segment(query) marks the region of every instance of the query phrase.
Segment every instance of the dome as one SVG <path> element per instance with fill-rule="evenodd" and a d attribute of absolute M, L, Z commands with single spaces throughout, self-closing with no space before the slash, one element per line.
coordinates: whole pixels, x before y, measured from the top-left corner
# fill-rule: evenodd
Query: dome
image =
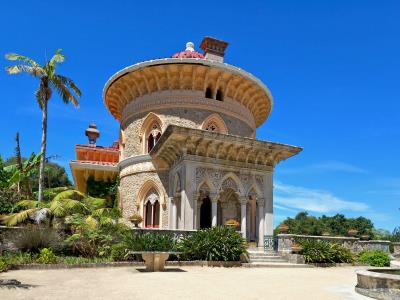
<path fill-rule="evenodd" d="M 194 45 L 192 42 L 188 42 L 186 45 L 186 47 L 185 51 L 181 51 L 176 53 L 173 55 L 172 54 L 172 58 L 198 58 L 203 59 L 205 58 L 204 55 L 194 50 Z"/>

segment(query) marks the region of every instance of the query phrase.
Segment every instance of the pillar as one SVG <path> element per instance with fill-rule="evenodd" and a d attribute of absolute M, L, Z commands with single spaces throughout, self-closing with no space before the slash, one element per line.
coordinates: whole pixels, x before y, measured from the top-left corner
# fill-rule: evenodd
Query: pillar
<path fill-rule="evenodd" d="M 258 223 L 259 221 L 258 228 L 258 247 L 263 248 L 264 246 L 264 207 L 265 199 L 263 198 L 257 198 L 258 212 Z"/>
<path fill-rule="evenodd" d="M 264 192 L 265 200 L 265 210 L 264 208 L 265 218 L 264 222 L 265 224 L 265 235 L 269 235 L 272 236 L 273 234 L 273 176 L 272 171 L 265 176 Z"/>
<path fill-rule="evenodd" d="M 197 221 L 199 217 L 198 212 L 198 200 L 200 196 L 199 193 L 195 192 L 193 194 L 193 229 L 197 229 Z"/>
<path fill-rule="evenodd" d="M 213 194 L 211 195 L 210 193 L 210 198 L 212 206 L 212 227 L 215 227 L 217 224 L 217 209 L 218 199 L 217 195 Z"/>
<path fill-rule="evenodd" d="M 177 197 L 170 197 L 170 198 L 172 202 L 172 209 L 171 228 L 174 229 L 178 229 L 177 226 L 177 206 L 179 202 L 179 198 Z"/>
<path fill-rule="evenodd" d="M 242 197 L 240 198 L 241 208 L 241 233 L 243 238 L 246 239 L 246 225 L 247 207 L 247 197 Z"/>

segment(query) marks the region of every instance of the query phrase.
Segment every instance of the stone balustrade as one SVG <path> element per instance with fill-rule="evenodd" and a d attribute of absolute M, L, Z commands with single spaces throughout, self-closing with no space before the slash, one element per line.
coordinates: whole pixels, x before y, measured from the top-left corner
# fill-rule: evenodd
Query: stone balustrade
<path fill-rule="evenodd" d="M 393 248 L 393 256 L 398 257 L 400 257 L 400 242 L 394 242 L 393 244 L 392 242 Z"/>
<path fill-rule="evenodd" d="M 288 254 L 292 253 L 292 245 L 296 243 L 296 240 L 303 239 L 311 239 L 327 241 L 327 242 L 340 244 L 342 246 L 350 250 L 354 253 L 358 253 L 365 250 L 381 250 L 389 253 L 390 241 L 374 240 L 364 241 L 357 238 L 352 237 L 320 236 L 297 235 L 295 234 L 278 234 L 278 252 L 284 254 Z M 400 242 L 397 247 L 400 254 Z"/>

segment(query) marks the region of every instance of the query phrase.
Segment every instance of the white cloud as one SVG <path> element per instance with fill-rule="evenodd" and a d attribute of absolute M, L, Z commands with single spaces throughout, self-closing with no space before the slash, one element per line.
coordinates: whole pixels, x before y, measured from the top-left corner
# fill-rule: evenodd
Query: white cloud
<path fill-rule="evenodd" d="M 317 171 L 335 171 L 339 172 L 356 173 L 367 173 L 367 171 L 361 168 L 351 164 L 343 162 L 337 161 L 326 161 L 328 162 L 317 163 L 319 164 L 314 164 L 310 166 L 310 169 L 313 169 Z"/>
<path fill-rule="evenodd" d="M 316 212 L 319 213 L 324 213 L 346 211 L 365 211 L 368 209 L 368 205 L 364 203 L 344 200 L 337 197 L 328 191 L 319 190 L 283 184 L 279 182 L 275 182 L 274 187 L 275 194 L 274 197 L 274 201 L 278 206 L 292 209 L 296 209 Z"/>
<path fill-rule="evenodd" d="M 368 173 L 368 171 L 352 164 L 344 162 L 336 161 L 325 161 L 327 162 L 323 162 L 309 165 L 301 168 L 291 169 L 283 169 L 282 172 L 285 173 L 302 173 L 306 172 L 311 173 L 317 173 L 336 172 L 353 173 L 357 173 L 361 174 L 364 173 Z"/>

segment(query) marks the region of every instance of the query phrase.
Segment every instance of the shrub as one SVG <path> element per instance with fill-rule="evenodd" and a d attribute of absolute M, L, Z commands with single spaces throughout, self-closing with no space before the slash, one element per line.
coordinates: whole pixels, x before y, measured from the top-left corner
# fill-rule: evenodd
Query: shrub
<path fill-rule="evenodd" d="M 113 261 L 121 261 L 128 260 L 127 254 L 128 252 L 128 247 L 125 242 L 121 242 L 111 246 L 111 249 L 110 256 Z"/>
<path fill-rule="evenodd" d="M 176 247 L 176 243 L 173 237 L 173 235 L 164 233 L 159 233 L 156 232 L 152 233 L 135 233 L 127 237 L 125 241 L 127 246 L 129 250 L 138 251 L 163 251 L 161 252 L 173 251 Z"/>
<path fill-rule="evenodd" d="M 66 239 L 66 243 L 70 248 L 72 253 L 84 256 L 85 257 L 94 257 L 98 256 L 105 257 L 110 255 L 112 245 L 121 242 L 124 237 L 128 232 L 127 227 L 121 224 L 115 224 L 111 223 L 102 225 L 95 222 L 94 226 L 89 221 L 88 223 L 88 218 L 82 222 L 79 220 L 79 224 L 73 226 L 72 234 Z"/>
<path fill-rule="evenodd" d="M 81 228 L 79 231 L 69 236 L 66 240 L 67 244 L 71 247 L 72 252 L 75 254 L 81 255 L 85 257 L 106 256 L 108 255 L 111 248 L 111 244 L 113 240 L 112 235 L 100 229 Z"/>
<path fill-rule="evenodd" d="M 9 265 L 7 261 L 4 257 L 1 256 L 0 259 L 0 273 L 2 272 L 6 272 L 8 269 Z"/>
<path fill-rule="evenodd" d="M 359 254 L 358 257 L 358 262 L 372 266 L 378 267 L 382 267 L 389 266 L 390 264 L 390 259 L 389 254 L 383 251 L 379 250 L 367 250 L 369 251 L 364 251 Z"/>
<path fill-rule="evenodd" d="M 44 248 L 40 250 L 39 258 L 38 256 L 37 262 L 43 264 L 50 264 L 57 263 L 57 257 L 53 252 L 52 250 L 47 248 Z"/>
<path fill-rule="evenodd" d="M 34 226 L 31 226 L 15 231 L 11 234 L 7 235 L 6 239 L 13 243 L 17 249 L 21 251 L 37 253 L 43 248 L 50 248 L 56 251 L 61 250 L 62 246 L 62 240 L 60 235 L 55 229 Z"/>
<path fill-rule="evenodd" d="M 35 254 L 28 252 L 4 252 L 3 254 L 3 258 L 7 261 L 9 265 L 14 265 L 28 264 L 35 263 L 37 259 L 38 254 L 36 252 Z"/>
<path fill-rule="evenodd" d="M 353 263 L 354 259 L 351 251 L 345 248 L 340 245 L 321 240 L 309 239 L 301 239 L 297 241 L 303 248 L 302 253 L 307 263 L 325 263 L 329 264 L 342 263 Z"/>
<path fill-rule="evenodd" d="M 220 226 L 195 232 L 191 235 L 184 237 L 178 245 L 178 249 L 182 254 L 182 259 L 193 260 L 222 261 L 236 261 L 240 260 L 240 255 L 246 251 L 245 242 L 240 233 L 229 227 L 223 226 Z"/>

